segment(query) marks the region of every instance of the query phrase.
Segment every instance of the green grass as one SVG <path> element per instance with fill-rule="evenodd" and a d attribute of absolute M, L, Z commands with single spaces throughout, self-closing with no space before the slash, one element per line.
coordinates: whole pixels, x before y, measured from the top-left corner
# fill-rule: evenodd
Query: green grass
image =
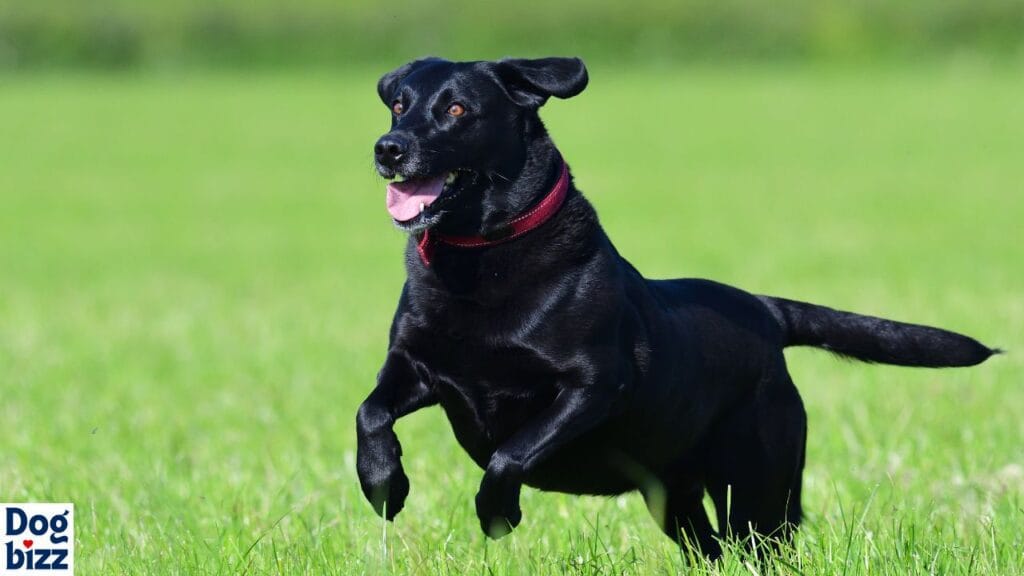
<path fill-rule="evenodd" d="M 34 70 L 39 67 L 162 68 L 181 66 L 274 66 L 307 65 L 344 66 L 353 61 L 391 62 L 436 53 L 462 58 L 567 54 L 629 63 L 799 59 L 839 61 L 971 58 L 1020 64 L 1024 56 L 1024 7 L 1019 0 L 776 0 L 770 3 L 753 0 L 630 0 L 589 0 L 482 2 L 475 0 L 422 0 L 386 6 L 373 0 L 72 0 L 0 1 L 0 69 Z"/>
<path fill-rule="evenodd" d="M 387 126 L 387 113 L 375 98 L 373 72 L 339 75 L 14 76 L 0 81 L 0 500 L 76 502 L 79 574 L 319 574 L 323 573 L 512 574 L 675 574 L 685 568 L 675 547 L 656 530 L 639 497 L 581 498 L 523 490 L 524 523 L 507 539 L 489 543 L 479 533 L 472 502 L 481 473 L 457 446 L 440 409 L 426 410 L 398 423 L 413 492 L 396 524 L 385 526 L 361 498 L 354 470 L 354 411 L 373 384 L 402 280 L 402 238 L 383 211 L 383 182 L 371 172 L 370 144 Z M 804 501 L 808 519 L 795 548 L 781 562 L 758 566 L 736 552 L 708 571 L 726 574 L 1018 574 L 1024 572 L 1024 394 L 1021 384 L 1024 323 L 1024 161 L 1024 82 L 1019 75 L 962 68 L 919 70 L 760 68 L 621 70 L 594 67 L 590 90 L 572 102 L 552 102 L 544 117 L 619 250 L 650 276 L 705 276 L 757 291 L 961 330 L 1012 353 L 969 370 L 924 371 L 841 362 L 823 353 L 797 350 L 787 356 L 811 418 Z"/>

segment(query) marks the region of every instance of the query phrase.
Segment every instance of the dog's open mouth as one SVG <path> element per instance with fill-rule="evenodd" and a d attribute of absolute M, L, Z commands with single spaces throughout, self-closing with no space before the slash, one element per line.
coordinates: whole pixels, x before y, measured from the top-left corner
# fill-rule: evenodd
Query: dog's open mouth
<path fill-rule="evenodd" d="M 386 202 L 387 210 L 395 221 L 400 224 L 410 224 L 448 191 L 459 177 L 459 171 L 451 171 L 438 176 L 414 177 L 405 177 L 401 175 L 396 175 L 393 181 L 388 183 Z"/>

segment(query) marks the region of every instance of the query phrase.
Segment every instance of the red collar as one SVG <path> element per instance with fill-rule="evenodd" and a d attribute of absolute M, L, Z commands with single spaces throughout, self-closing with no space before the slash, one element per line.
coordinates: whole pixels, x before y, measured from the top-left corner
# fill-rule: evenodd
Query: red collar
<path fill-rule="evenodd" d="M 421 260 L 426 267 L 430 267 L 437 243 L 464 248 L 477 248 L 491 246 L 510 241 L 532 231 L 546 222 L 558 211 L 567 196 L 569 181 L 569 173 L 566 163 L 562 161 L 560 175 L 552 190 L 534 207 L 511 221 L 499 230 L 499 237 L 495 238 L 494 235 L 482 236 L 458 236 L 435 233 L 431 234 L 428 228 L 424 233 L 416 246 Z"/>

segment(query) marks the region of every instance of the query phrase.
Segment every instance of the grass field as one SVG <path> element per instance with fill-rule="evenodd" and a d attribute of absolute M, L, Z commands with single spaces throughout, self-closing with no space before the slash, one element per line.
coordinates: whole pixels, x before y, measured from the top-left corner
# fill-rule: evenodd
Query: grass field
<path fill-rule="evenodd" d="M 20 75 L 0 78 L 0 501 L 75 501 L 78 574 L 672 574 L 685 570 L 676 548 L 656 530 L 639 496 L 581 498 L 523 490 L 524 523 L 507 539 L 490 543 L 480 534 L 472 503 L 481 473 L 461 451 L 439 409 L 417 413 L 398 424 L 413 492 L 397 523 L 385 527 L 361 497 L 354 470 L 354 411 L 373 384 L 403 278 L 401 235 L 388 223 L 381 180 L 371 171 L 370 143 L 387 128 L 387 112 L 375 98 L 376 71 L 327 74 L 89 76 Z M 804 501 L 808 519 L 794 549 L 779 561 L 758 565 L 737 553 L 705 571 L 726 574 L 1024 574 L 1024 241 L 1024 81 L 1018 73 L 963 69 L 695 68 L 627 71 L 594 66 L 590 89 L 573 102 L 552 102 L 544 117 L 619 250 L 650 277 L 704 276 L 758 291 L 964 331 L 1012 352 L 973 370 L 927 371 L 851 364 L 819 352 L 795 350 L 787 355 L 811 419 Z"/>

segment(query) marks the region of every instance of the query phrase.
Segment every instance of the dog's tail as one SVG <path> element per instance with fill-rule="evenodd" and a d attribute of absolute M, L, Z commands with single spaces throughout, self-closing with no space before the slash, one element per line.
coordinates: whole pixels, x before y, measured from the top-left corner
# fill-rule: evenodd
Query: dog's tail
<path fill-rule="evenodd" d="M 938 328 L 899 322 L 836 310 L 823 306 L 768 296 L 759 296 L 780 324 L 784 334 L 785 346 L 812 346 L 828 350 L 837 354 L 867 362 L 920 367 L 952 367 L 977 365 L 1002 350 L 991 349 L 970 337 Z"/>

